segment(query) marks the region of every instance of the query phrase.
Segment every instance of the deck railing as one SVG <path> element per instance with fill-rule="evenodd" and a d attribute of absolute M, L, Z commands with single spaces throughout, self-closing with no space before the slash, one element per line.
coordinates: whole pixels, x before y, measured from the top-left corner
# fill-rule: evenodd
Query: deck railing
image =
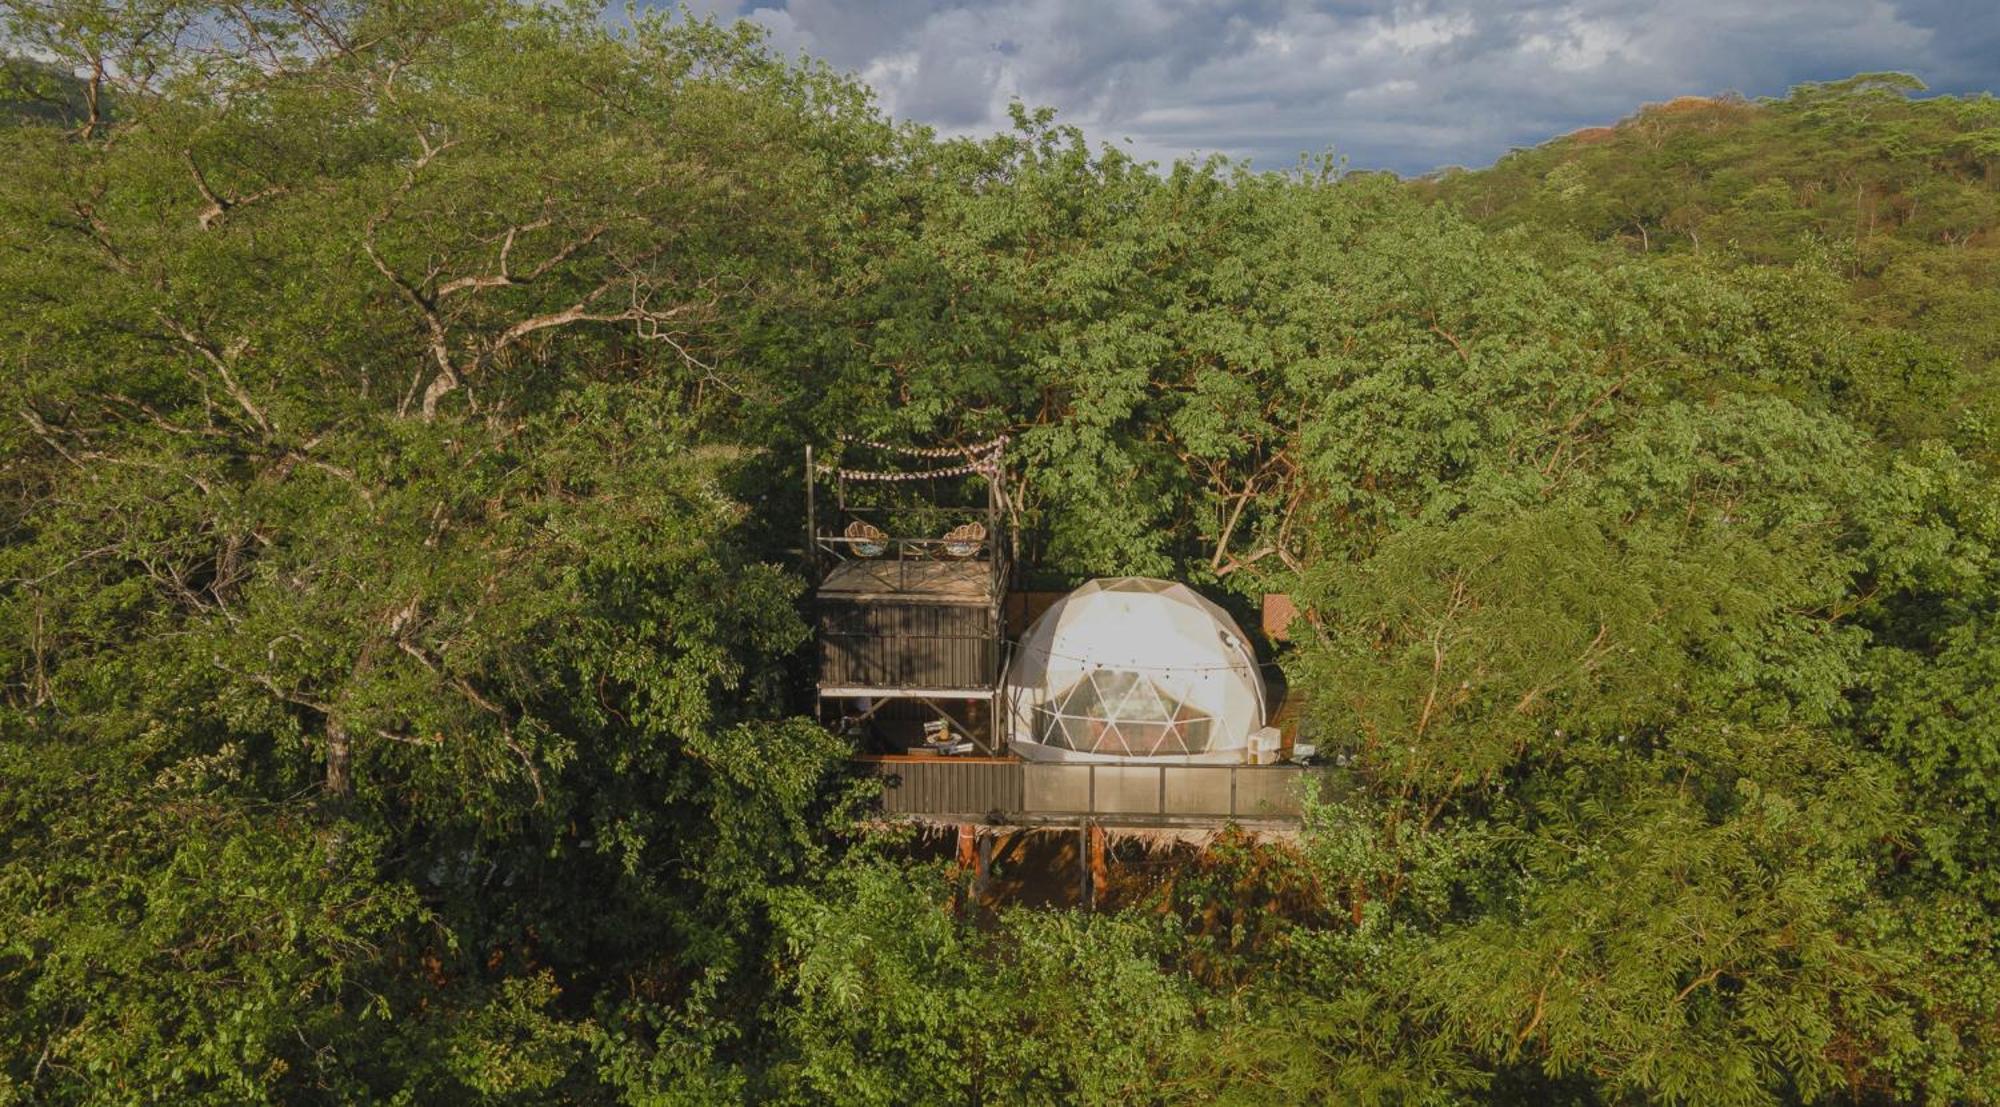
<path fill-rule="evenodd" d="M 885 781 L 881 808 L 886 815 L 1012 823 L 1072 823 L 1085 819 L 1140 825 L 1210 825 L 1224 823 L 1296 823 L 1300 818 L 1309 781 L 1325 789 L 1333 784 L 1329 769 L 1294 765 L 1155 765 L 1025 762 L 1011 759 L 919 757 L 869 759 L 870 770 Z"/>
<path fill-rule="evenodd" d="M 987 566 L 997 579 L 1001 569 L 994 555 L 996 551 L 992 538 L 967 539 L 883 537 L 879 538 L 859 538 L 840 535 L 817 535 L 814 539 L 819 550 L 842 560 L 864 561 L 893 567 L 895 585 L 899 590 L 909 588 L 911 567 L 943 562 L 969 562 Z M 884 549 L 878 554 L 866 554 L 861 551 L 880 546 Z"/>

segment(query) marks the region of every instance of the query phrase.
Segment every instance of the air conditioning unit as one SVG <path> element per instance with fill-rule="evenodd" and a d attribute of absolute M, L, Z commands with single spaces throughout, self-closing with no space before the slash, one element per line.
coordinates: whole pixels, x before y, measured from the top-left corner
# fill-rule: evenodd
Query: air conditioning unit
<path fill-rule="evenodd" d="M 1251 732 L 1246 749 L 1246 761 L 1251 764 L 1262 765 L 1275 763 L 1280 757 L 1281 736 L 1277 727 L 1265 726 Z"/>

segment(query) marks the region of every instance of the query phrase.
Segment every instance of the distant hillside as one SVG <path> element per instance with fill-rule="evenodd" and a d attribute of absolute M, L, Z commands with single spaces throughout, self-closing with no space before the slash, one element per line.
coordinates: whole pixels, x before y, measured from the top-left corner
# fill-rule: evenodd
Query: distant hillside
<path fill-rule="evenodd" d="M 33 60 L 12 56 L 0 56 L 0 128 L 18 126 L 26 122 L 47 123 L 81 119 L 88 115 L 85 83 L 72 75 Z"/>
<path fill-rule="evenodd" d="M 1915 77 L 1891 73 L 1800 86 L 1784 99 L 1751 101 L 1736 97 L 1686 97 L 1648 107 L 1614 126 L 1586 128 L 1510 155 L 1488 170 L 1451 172 L 1418 182 L 1419 189 L 1491 227 L 1561 228 L 1644 252 L 1701 252 L 1757 263 L 1789 263 L 1820 251 L 1851 281 L 1857 306 L 1870 321 L 1901 326 L 1960 355 L 1979 376 L 1987 376 L 2000 356 L 2000 102 L 1993 95 L 1917 97 L 1925 86 Z"/>

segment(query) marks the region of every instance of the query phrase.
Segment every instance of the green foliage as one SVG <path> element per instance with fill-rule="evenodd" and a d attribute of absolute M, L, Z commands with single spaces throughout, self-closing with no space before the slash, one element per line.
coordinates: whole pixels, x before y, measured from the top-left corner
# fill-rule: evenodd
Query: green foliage
<path fill-rule="evenodd" d="M 881 119 L 858 83 L 768 55 L 751 28 L 545 5 L 75 3 L 6 7 L 0 119 L 0 731 L 0 1102 L 1993 1102 L 2000 793 L 2000 540 L 1995 103 L 1872 73 L 1765 102 L 1683 100 L 1441 180 L 1137 163 L 1026 107 L 1011 134 L 957 141 Z M 845 746 L 807 718 L 796 546 L 796 451 L 844 437 L 974 443 L 1004 433 L 1023 559 L 1048 579 L 1135 572 L 1183 577 L 1237 602 L 1284 590 L 1303 610 L 1281 662 L 1345 783 L 1288 849 L 1227 837 L 1135 908 L 1101 912 L 975 908 L 957 878 L 851 833 L 860 789 L 837 770 Z"/>
<path fill-rule="evenodd" d="M 752 1001 L 763 889 L 817 855 L 837 742 L 785 716 L 785 657 L 803 641 L 797 581 L 747 544 L 727 456 L 705 445 L 699 403 L 732 339 L 716 318 L 798 249 L 774 196 L 825 165 L 810 136 L 856 100 L 821 77 L 769 63 L 740 32 L 648 21 L 616 39 L 587 12 L 435 6 L 258 15 L 254 30 L 234 12 L 53 10 L 16 28 L 24 42 L 57 42 L 64 19 L 111 28 L 77 49 L 107 49 L 146 28 L 222 37 L 221 61 L 190 39 L 99 128 L 25 127 L 6 139 L 27 170 L 0 189 L 9 253 L 0 284 L 29 309 L 0 326 L 9 410 L 4 606 L 8 953 L 0 974 L 7 1077 L 34 1100 L 259 1099 L 572 1095 L 595 1082 L 577 1059 L 597 1003 L 614 1017 L 637 984 L 669 1009 L 702 993 Z"/>
<path fill-rule="evenodd" d="M 1508 906 L 1454 928 L 1422 955 L 1425 1002 L 1487 1054 L 1509 1062 L 1531 1055 L 1550 1076 L 1585 1071 L 1611 1094 L 1640 1093 L 1683 1101 L 1763 1103 L 1793 1095 L 1809 1099 L 1866 1083 L 1865 1060 L 1914 1052 L 1915 1002 L 1905 982 L 1923 953 L 1898 941 L 1869 889 L 1872 843 L 1897 829 L 1883 780 L 1869 768 L 1825 763 L 1840 756 L 1815 734 L 1765 736 L 1739 727 L 1684 724 L 1640 757 L 1596 758 L 1595 771 L 1530 786 L 1521 798 L 1535 810 L 1535 833 L 1520 844 L 1522 879 Z M 1504 960 L 1485 960 L 1496 944 L 1515 952 Z"/>
<path fill-rule="evenodd" d="M 786 1054 L 774 1071 L 779 1100 L 865 1104 L 919 1102 L 1134 1103 L 1171 1095 L 1160 1080 L 1194 1044 L 1195 999 L 1190 981 L 1164 973 L 1158 962 L 1169 936 L 1143 919 L 1012 909 L 988 932 L 955 919 L 947 902 L 950 887 L 935 874 L 862 861 L 833 875 L 829 887 L 782 899 L 776 914 L 790 957 L 789 984 L 797 999 L 782 1016 Z"/>
<path fill-rule="evenodd" d="M 1861 381 L 1855 387 L 1875 394 L 1859 422 L 1899 433 L 1949 433 L 1952 413 L 1964 408 L 1990 414 L 2000 342 L 1996 229 L 2000 229 L 2000 164 L 1992 138 L 2000 121 L 2000 103 L 1990 95 L 1923 98 L 1923 82 L 1904 74 L 1878 72 L 1831 83 L 1802 85 L 1785 98 L 1758 102 L 1690 97 L 1647 108 L 1612 128 L 1597 128 L 1511 155 L 1489 171 L 1455 174 L 1424 183 L 1425 192 L 1460 207 L 1485 225 L 1565 231 L 1647 252 L 1690 253 L 1735 264 L 1788 265 L 1828 252 L 1851 290 L 1847 330 L 1860 330 L 1862 344 L 1884 347 L 1868 373 L 1904 375 L 1904 382 Z M 1928 400 L 1918 401 L 1921 382 L 1906 379 L 1913 372 L 1930 377 Z M 1911 409 L 1891 414 L 1878 406 L 1893 396 Z"/>

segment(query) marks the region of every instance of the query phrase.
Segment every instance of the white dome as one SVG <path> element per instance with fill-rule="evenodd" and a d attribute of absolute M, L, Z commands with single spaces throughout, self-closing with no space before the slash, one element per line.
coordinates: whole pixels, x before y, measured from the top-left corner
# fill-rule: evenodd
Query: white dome
<path fill-rule="evenodd" d="M 1186 762 L 1233 762 L 1242 760 L 1251 733 L 1264 725 L 1265 689 L 1248 642 L 1227 612 L 1180 583 L 1126 576 L 1090 581 L 1054 604 L 1026 631 L 1007 670 L 1008 738 L 1017 753 L 1034 760 Z"/>

